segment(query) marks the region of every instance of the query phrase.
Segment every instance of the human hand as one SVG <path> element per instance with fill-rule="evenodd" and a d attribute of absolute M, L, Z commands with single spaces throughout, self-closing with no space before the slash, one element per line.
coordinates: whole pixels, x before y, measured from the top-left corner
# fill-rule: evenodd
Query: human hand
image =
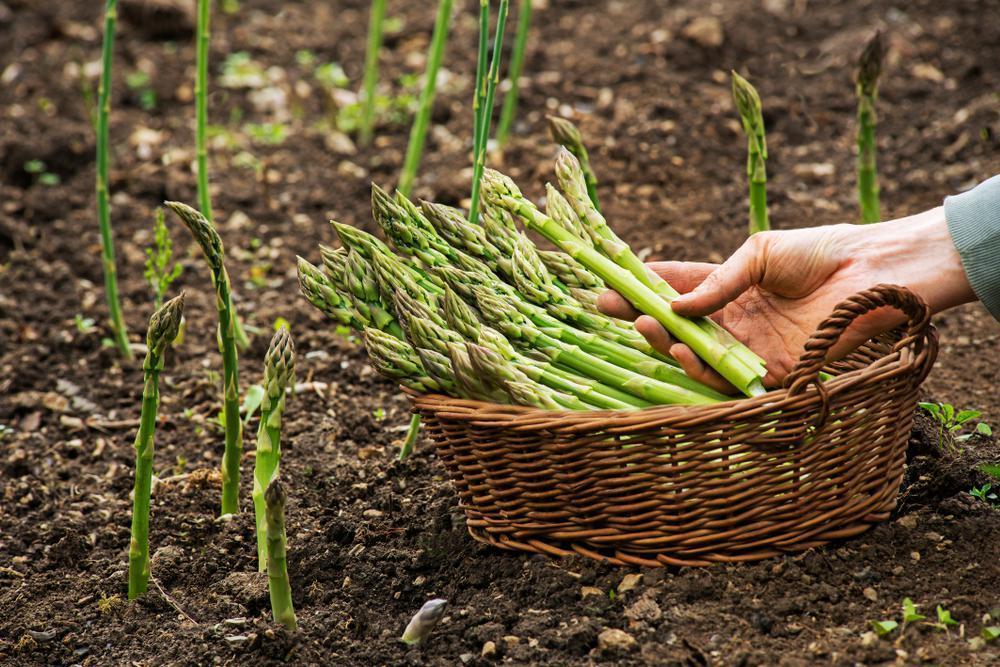
<path fill-rule="evenodd" d="M 941 207 L 926 213 L 876 225 L 843 225 L 755 234 L 722 265 L 688 262 L 655 262 L 649 266 L 682 294 L 671 304 L 676 313 L 689 317 L 710 315 L 767 362 L 766 386 L 778 386 L 795 365 L 809 336 L 843 299 L 879 283 L 900 284 L 919 294 L 935 312 L 975 299 L 948 231 Z M 689 376 L 724 392 L 734 389 L 686 346 L 674 340 L 654 318 L 640 314 L 619 294 L 609 291 L 601 295 L 598 304 L 606 314 L 635 321 L 636 328 L 656 350 L 674 357 Z M 881 308 L 856 319 L 830 351 L 829 359 L 840 358 L 875 335 L 900 324 L 904 317 L 895 309 Z"/>

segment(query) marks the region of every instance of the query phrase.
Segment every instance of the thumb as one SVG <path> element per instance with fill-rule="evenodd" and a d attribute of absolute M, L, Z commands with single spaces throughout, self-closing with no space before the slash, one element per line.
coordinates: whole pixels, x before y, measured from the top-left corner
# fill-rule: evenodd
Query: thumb
<path fill-rule="evenodd" d="M 763 273 L 761 269 L 765 255 L 765 231 L 750 237 L 732 256 L 716 269 L 692 291 L 679 296 L 670 304 L 677 314 L 688 317 L 706 316 L 718 311 L 744 293 L 749 287 L 760 282 Z"/>

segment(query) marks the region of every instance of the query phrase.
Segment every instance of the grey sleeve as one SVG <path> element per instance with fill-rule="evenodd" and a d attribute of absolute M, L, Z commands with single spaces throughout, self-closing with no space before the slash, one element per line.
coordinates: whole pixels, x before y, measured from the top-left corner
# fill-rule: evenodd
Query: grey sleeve
<path fill-rule="evenodd" d="M 964 193 L 946 198 L 944 204 L 945 213 L 948 229 L 962 262 L 971 286 L 975 293 L 995 319 L 1000 320 L 1000 175 L 993 177 Z"/>

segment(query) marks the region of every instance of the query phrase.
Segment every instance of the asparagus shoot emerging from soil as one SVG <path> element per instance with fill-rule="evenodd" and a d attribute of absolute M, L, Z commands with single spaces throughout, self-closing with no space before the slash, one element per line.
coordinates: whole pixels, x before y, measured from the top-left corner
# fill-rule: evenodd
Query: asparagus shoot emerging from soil
<path fill-rule="evenodd" d="M 139 430 L 135 440 L 136 460 L 130 547 L 129 551 L 128 598 L 134 599 L 146 592 L 150 574 L 149 551 L 149 522 L 151 483 L 153 471 L 153 442 L 159 399 L 158 379 L 163 367 L 163 355 L 168 346 L 177 336 L 183 312 L 184 293 L 168 301 L 152 315 L 147 332 L 147 353 L 143 364 L 144 382 Z"/>
<path fill-rule="evenodd" d="M 207 121 L 207 98 L 208 52 L 210 33 L 211 0 L 198 0 L 198 13 L 196 43 L 196 79 L 194 92 L 196 107 L 196 152 L 198 203 L 202 213 L 209 221 L 213 218 L 208 182 L 208 172 L 206 143 Z"/>
<path fill-rule="evenodd" d="M 285 516 L 285 506 L 287 497 L 279 478 L 275 477 L 269 484 L 264 494 L 267 532 L 267 568 L 270 599 L 274 620 L 292 631 L 297 631 L 297 622 L 293 605 L 290 583 L 287 568 Z"/>
<path fill-rule="evenodd" d="M 510 86 L 506 94 L 498 123 L 496 135 L 497 144 L 502 148 L 510 132 L 517 109 L 519 94 L 519 81 L 523 66 L 526 49 L 526 45 L 531 23 L 532 9 L 532 0 L 520 0 L 517 31 L 509 68 L 508 79 Z"/>
<path fill-rule="evenodd" d="M 427 131 L 430 120 L 436 93 L 437 76 L 440 68 L 448 35 L 449 23 L 452 11 L 453 0 L 440 0 L 431 41 L 428 53 L 423 85 L 416 114 L 410 132 L 404 164 L 398 187 L 399 191 L 405 195 L 409 195 L 420 164 Z"/>
<path fill-rule="evenodd" d="M 597 180 L 590 163 L 588 152 L 583 142 L 582 136 L 579 130 L 573 123 L 566 119 L 550 115 L 546 117 L 550 133 L 555 143 L 561 145 L 576 157 L 580 164 L 585 180 L 587 192 L 595 208 L 601 210 L 597 194 Z"/>
<path fill-rule="evenodd" d="M 419 643 L 427 638 L 444 615 L 447 599 L 432 599 L 424 604 L 421 608 L 411 619 L 400 638 L 401 642 L 412 645 Z"/>
<path fill-rule="evenodd" d="M 478 214 L 480 183 L 485 164 L 495 91 L 499 81 L 499 71 L 509 0 L 500 0 L 492 54 L 489 70 L 481 84 L 478 69 L 476 99 L 474 104 L 475 128 L 473 155 L 473 173 L 470 214 L 469 220 L 474 223 L 478 223 Z M 484 29 L 481 17 L 480 30 L 480 70 L 483 66 L 484 50 Z M 481 12 L 488 14 L 489 0 L 481 0 Z"/>
<path fill-rule="evenodd" d="M 287 386 L 294 376 L 295 354 L 293 341 L 287 326 L 281 326 L 272 339 L 265 359 L 264 382 L 264 396 L 260 406 L 260 422 L 257 438 L 253 490 L 252 494 L 256 522 L 259 572 L 266 569 L 268 558 L 267 524 L 264 497 L 265 491 L 279 473 L 281 453 L 280 445 L 282 416 L 284 412 Z"/>
<path fill-rule="evenodd" d="M 115 346 L 126 360 L 132 360 L 134 356 L 129 343 L 127 331 L 123 316 L 118 287 L 114 242 L 110 219 L 109 186 L 109 119 L 110 115 L 113 49 L 117 19 L 117 0 L 107 0 L 106 4 L 102 53 L 102 72 L 99 85 L 99 102 L 97 120 L 96 159 L 96 187 L 97 209 L 102 248 L 102 263 L 106 298 L 109 314 L 109 322 Z"/>
<path fill-rule="evenodd" d="M 770 229 L 767 212 L 766 193 L 766 166 L 767 152 L 764 126 L 759 95 L 753 86 L 733 70 L 732 75 L 732 94 L 748 143 L 747 173 L 749 182 L 749 234 Z"/>
<path fill-rule="evenodd" d="M 242 423 L 239 412 L 238 356 L 236 339 L 235 312 L 232 304 L 230 280 L 224 262 L 224 249 L 221 239 L 211 222 L 197 210 L 178 202 L 165 202 L 166 206 L 175 212 L 189 229 L 201 248 L 211 271 L 217 298 L 216 303 L 219 321 L 218 332 L 218 341 L 222 357 L 224 382 L 223 397 L 225 428 L 225 446 L 222 464 L 222 492 L 221 515 L 239 513 L 240 460 L 242 455 Z"/>
<path fill-rule="evenodd" d="M 363 145 L 367 145 L 371 142 L 375 115 L 375 90 L 378 79 L 379 70 L 378 59 L 382 43 L 386 0 L 372 0 L 368 29 L 368 37 L 364 67 L 362 100 L 363 106 L 360 133 L 360 140 Z"/>
<path fill-rule="evenodd" d="M 858 120 L 857 143 L 858 148 L 857 169 L 858 193 L 861 211 L 861 222 L 866 223 L 874 223 L 880 220 L 879 186 L 878 181 L 876 155 L 877 150 L 876 141 L 878 80 L 881 72 L 884 53 L 881 32 L 876 32 L 867 44 L 860 57 L 856 77 L 856 90 L 858 101 Z"/>

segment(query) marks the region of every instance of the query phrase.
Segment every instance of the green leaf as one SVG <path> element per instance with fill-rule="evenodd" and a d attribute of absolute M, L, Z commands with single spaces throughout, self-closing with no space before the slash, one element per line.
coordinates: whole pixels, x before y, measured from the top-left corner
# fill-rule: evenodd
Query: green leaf
<path fill-rule="evenodd" d="M 933 416 L 940 418 L 941 409 L 940 405 L 936 403 L 924 402 L 919 402 L 918 406 L 923 409 L 929 413 Z"/>
<path fill-rule="evenodd" d="M 956 414 L 954 420 L 957 426 L 963 424 L 966 422 L 976 418 L 982 414 L 981 411 L 975 410 L 962 410 Z"/>
<path fill-rule="evenodd" d="M 244 426 L 248 425 L 252 417 L 260 406 L 264 397 L 265 393 L 264 387 L 259 384 L 255 384 L 248 387 L 243 401 L 240 410 L 244 414 L 243 421 Z"/>
<path fill-rule="evenodd" d="M 989 642 L 994 641 L 1000 637 L 1000 626 L 984 626 L 981 633 L 982 638 Z"/>
<path fill-rule="evenodd" d="M 927 617 L 917 612 L 917 607 L 910 598 L 904 598 L 902 605 L 904 623 L 908 623 L 923 620 Z"/>
<path fill-rule="evenodd" d="M 950 611 L 946 610 L 939 604 L 936 609 L 938 622 L 944 626 L 957 626 L 959 623 L 951 617 Z"/>
<path fill-rule="evenodd" d="M 1000 464 L 984 464 L 979 467 L 979 469 L 981 472 L 997 480 L 1000 480 Z"/>
<path fill-rule="evenodd" d="M 983 422 L 979 422 L 976 427 L 976 432 L 981 435 L 991 437 L 993 433 L 991 428 L 988 423 Z"/>
<path fill-rule="evenodd" d="M 893 620 L 884 620 L 880 621 L 868 621 L 878 636 L 883 637 L 897 629 L 899 624 Z"/>

